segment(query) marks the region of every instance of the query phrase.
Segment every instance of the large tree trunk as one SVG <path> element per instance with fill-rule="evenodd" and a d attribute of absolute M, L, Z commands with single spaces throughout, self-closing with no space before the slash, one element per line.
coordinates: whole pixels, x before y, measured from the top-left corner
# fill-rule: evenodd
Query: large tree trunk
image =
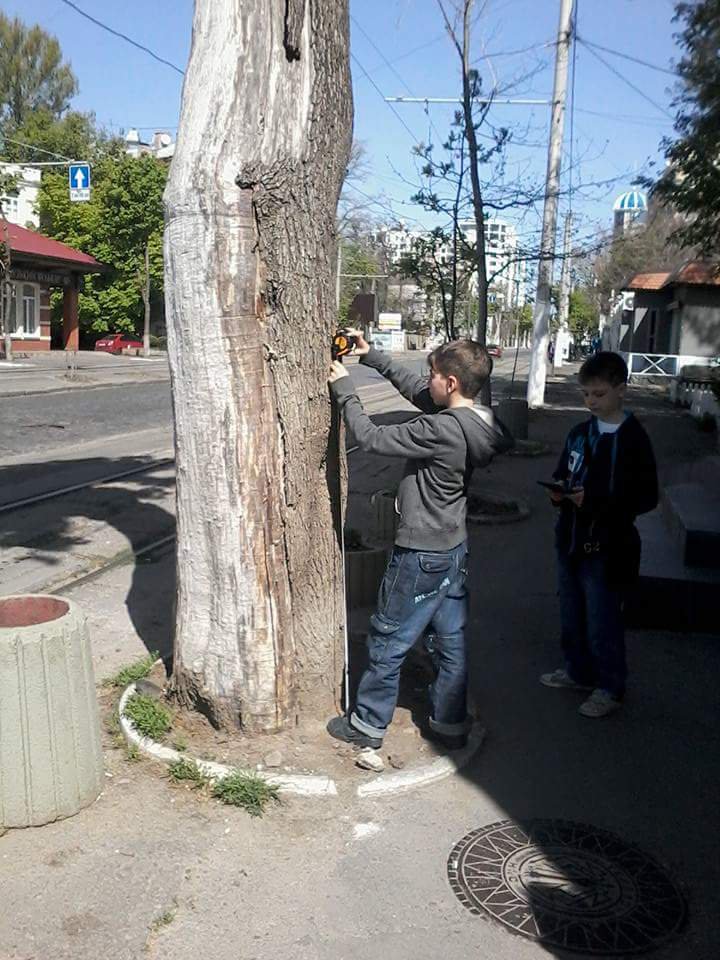
<path fill-rule="evenodd" d="M 343 598 L 339 524 L 337 436 L 330 436 L 331 413 L 326 381 L 334 308 L 335 216 L 339 192 L 350 149 L 352 109 L 348 65 L 348 0 L 196 0 L 191 58 L 185 82 L 179 137 L 166 192 L 166 298 L 176 437 L 178 545 L 178 584 L 173 689 L 180 702 L 204 710 L 215 724 L 271 731 L 301 716 L 322 716 L 339 701 L 342 671 Z"/>

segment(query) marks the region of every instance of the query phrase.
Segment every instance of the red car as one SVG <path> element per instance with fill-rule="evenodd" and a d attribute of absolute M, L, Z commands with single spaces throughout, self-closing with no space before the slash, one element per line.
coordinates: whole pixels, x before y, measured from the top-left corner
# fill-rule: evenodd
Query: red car
<path fill-rule="evenodd" d="M 496 358 L 502 358 L 502 349 L 499 345 L 495 344 L 487 344 L 487 351 L 490 356 Z"/>
<path fill-rule="evenodd" d="M 125 349 L 143 349 L 143 341 L 138 339 L 135 334 L 117 333 L 104 336 L 95 343 L 94 350 L 115 354 L 119 354 Z"/>

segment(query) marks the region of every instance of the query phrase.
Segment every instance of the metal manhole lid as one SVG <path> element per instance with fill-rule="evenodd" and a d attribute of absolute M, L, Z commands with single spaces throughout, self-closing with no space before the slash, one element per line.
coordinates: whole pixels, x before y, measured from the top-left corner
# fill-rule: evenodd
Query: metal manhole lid
<path fill-rule="evenodd" d="M 686 917 L 686 904 L 676 885 L 653 858 L 609 832 L 584 824 L 559 820 L 535 820 L 522 823 L 506 820 L 475 830 L 456 843 L 448 859 L 448 877 L 456 896 L 473 913 L 487 916 L 505 925 L 510 931 L 542 943 L 574 952 L 606 956 L 637 954 L 655 948 L 681 929 Z"/>

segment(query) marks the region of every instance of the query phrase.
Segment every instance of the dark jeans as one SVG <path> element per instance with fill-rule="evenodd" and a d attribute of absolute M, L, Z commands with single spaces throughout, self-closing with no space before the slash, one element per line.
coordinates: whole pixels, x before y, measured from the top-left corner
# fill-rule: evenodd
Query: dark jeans
<path fill-rule="evenodd" d="M 624 618 L 623 612 L 624 594 L 623 589 L 609 584 L 606 569 L 606 559 L 600 554 L 570 560 L 565 554 L 558 553 L 559 589 L 561 616 L 561 639 L 568 674 L 577 682 L 605 690 L 618 699 L 624 696 L 627 670 L 625 655 Z"/>
<path fill-rule="evenodd" d="M 361 678 L 350 722 L 355 728 L 372 737 L 382 738 L 392 718 L 398 698 L 400 671 L 404 658 L 429 625 L 434 635 L 434 661 L 438 673 L 430 689 L 431 711 L 430 725 L 438 732 L 453 735 L 465 732 L 469 726 L 466 708 L 467 668 L 464 629 L 467 617 L 467 597 L 465 587 L 467 548 L 465 541 L 450 551 L 432 552 L 395 547 L 379 591 L 377 612 L 372 616 L 368 640 L 369 666 Z"/>

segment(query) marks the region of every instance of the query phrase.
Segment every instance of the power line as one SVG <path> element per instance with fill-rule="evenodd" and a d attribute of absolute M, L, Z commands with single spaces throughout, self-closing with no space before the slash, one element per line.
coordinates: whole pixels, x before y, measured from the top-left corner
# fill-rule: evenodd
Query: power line
<path fill-rule="evenodd" d="M 616 76 L 641 97 L 666 116 L 672 120 L 675 120 L 670 113 L 662 106 L 646 94 L 638 87 L 629 80 L 619 71 L 586 43 L 586 42 L 579 38 L 578 40 L 588 51 L 593 56 L 597 59 Z"/>
<path fill-rule="evenodd" d="M 382 91 L 355 55 L 351 52 L 351 58 L 357 65 L 382 99 L 389 107 L 404 128 L 412 138 L 415 144 L 421 143 L 421 138 L 417 137 L 415 133 L 411 130 L 397 110 L 386 99 Z"/>
<path fill-rule="evenodd" d="M 71 159 L 63 155 L 49 151 L 39 147 L 23 142 L 14 139 L 6 136 L 2 136 L 2 140 L 31 150 L 37 152 L 56 158 L 56 159 L 68 162 L 73 162 Z M 16 161 L 0 161 L 4 163 L 12 163 Z M 21 163 L 21 161 L 16 162 Z"/>
<path fill-rule="evenodd" d="M 578 37 L 578 38 L 586 47 L 590 47 L 610 54 L 659 72 L 675 77 L 680 77 L 677 71 L 657 65 L 636 57 Z"/>
<path fill-rule="evenodd" d="M 162 64 L 168 66 L 182 76 L 184 76 L 184 71 L 173 63 L 161 57 L 152 50 L 123 33 L 118 31 L 84 11 L 71 0 L 61 0 L 61 2 L 74 10 L 83 17 L 109 33 L 125 41 L 149 55 L 154 59 Z"/>
<path fill-rule="evenodd" d="M 355 17 L 351 14 L 350 18 L 355 26 L 378 54 L 386 65 L 397 78 L 411 97 L 413 93 L 409 86 L 397 69 L 393 65 L 365 30 Z M 426 104 L 426 111 L 430 127 L 434 132 L 441 143 L 443 139 L 434 124 L 430 116 L 429 109 Z"/>
<path fill-rule="evenodd" d="M 486 53 L 478 57 L 473 61 L 473 65 L 483 60 L 489 60 L 502 57 L 509 57 L 532 51 L 536 49 L 547 48 L 556 46 L 556 41 L 547 41 L 532 44 L 528 46 L 514 50 Z"/>

